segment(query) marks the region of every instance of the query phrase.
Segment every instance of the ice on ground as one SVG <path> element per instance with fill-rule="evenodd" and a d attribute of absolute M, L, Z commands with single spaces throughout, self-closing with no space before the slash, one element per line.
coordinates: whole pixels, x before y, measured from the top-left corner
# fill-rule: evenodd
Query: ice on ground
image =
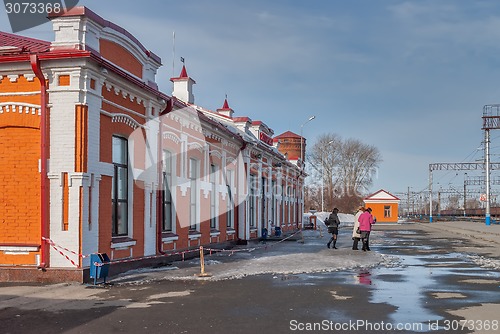
<path fill-rule="evenodd" d="M 495 269 L 500 269 L 500 260 L 493 259 L 478 255 L 469 255 L 468 257 L 471 261 L 480 266 L 484 268 Z"/>

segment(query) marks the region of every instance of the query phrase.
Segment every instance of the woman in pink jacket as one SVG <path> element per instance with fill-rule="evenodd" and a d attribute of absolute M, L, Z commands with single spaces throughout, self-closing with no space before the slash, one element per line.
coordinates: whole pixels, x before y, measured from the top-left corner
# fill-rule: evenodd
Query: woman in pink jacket
<path fill-rule="evenodd" d="M 365 251 L 369 250 L 368 247 L 368 240 L 371 229 L 371 225 L 373 224 L 373 217 L 371 214 L 371 208 L 367 208 L 365 212 L 360 215 L 358 219 L 359 223 L 359 227 L 361 234 L 362 245 L 362 250 Z"/>

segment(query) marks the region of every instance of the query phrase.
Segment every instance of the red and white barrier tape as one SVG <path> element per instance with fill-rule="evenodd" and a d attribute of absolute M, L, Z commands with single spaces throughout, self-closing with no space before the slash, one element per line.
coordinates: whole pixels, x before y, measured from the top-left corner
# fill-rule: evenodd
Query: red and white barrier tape
<path fill-rule="evenodd" d="M 171 256 L 176 255 L 181 255 L 183 261 L 185 261 L 185 253 L 199 252 L 199 248 L 195 249 L 182 251 L 177 251 L 166 254 L 148 256 L 144 257 L 123 259 L 124 260 L 114 260 L 110 262 L 106 263 L 94 263 L 95 266 L 102 266 L 105 264 L 116 264 L 137 261 Z M 241 252 L 251 252 L 260 249 L 266 249 L 280 243 L 285 241 L 294 236 L 301 231 L 300 230 L 284 238 L 273 244 L 266 244 L 262 246 L 243 249 L 225 249 L 203 248 L 208 251 L 211 256 L 213 252 L 225 252 L 230 253 L 229 256 L 233 255 L 234 253 Z M 77 256 L 81 258 L 85 258 L 90 257 L 91 254 L 87 255 L 80 254 L 61 246 L 56 244 L 55 242 L 48 238 L 42 237 L 42 239 L 50 245 L 55 250 L 69 261 L 76 267 L 80 266 L 60 250 L 63 250 Z"/>
<path fill-rule="evenodd" d="M 56 247 L 54 244 L 50 244 L 55 251 L 56 251 L 64 257 L 69 261 L 76 267 L 78 267 L 80 266 L 76 263 L 70 258 Z"/>
<path fill-rule="evenodd" d="M 80 254 L 71 250 L 61 246 L 55 243 L 55 242 L 48 238 L 42 237 L 42 240 L 44 240 L 49 244 L 58 248 L 66 251 L 79 257 L 84 258 L 90 257 L 90 254 L 86 255 Z"/>

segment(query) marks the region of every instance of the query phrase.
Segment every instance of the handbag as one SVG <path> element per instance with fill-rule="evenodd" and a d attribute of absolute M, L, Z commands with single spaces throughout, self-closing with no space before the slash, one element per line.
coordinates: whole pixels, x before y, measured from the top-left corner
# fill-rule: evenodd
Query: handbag
<path fill-rule="evenodd" d="M 361 233 L 360 228 L 359 230 L 359 226 L 356 230 L 356 233 L 359 234 Z"/>

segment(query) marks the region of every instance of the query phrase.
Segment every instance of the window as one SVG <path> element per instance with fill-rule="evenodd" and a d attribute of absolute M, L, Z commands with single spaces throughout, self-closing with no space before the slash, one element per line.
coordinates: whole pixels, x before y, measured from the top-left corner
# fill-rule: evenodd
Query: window
<path fill-rule="evenodd" d="M 189 167 L 190 167 L 189 173 L 190 183 L 190 230 L 197 230 L 198 224 L 197 220 L 198 220 L 197 216 L 198 212 L 198 195 L 197 182 L 199 175 L 198 165 L 198 161 L 194 159 L 190 159 Z"/>
<path fill-rule="evenodd" d="M 388 218 L 392 216 L 391 213 L 391 206 L 384 206 L 384 218 Z"/>
<path fill-rule="evenodd" d="M 162 201 L 163 203 L 163 221 L 162 230 L 168 232 L 172 232 L 172 216 L 173 216 L 171 187 L 172 181 L 172 154 L 168 151 L 164 151 L 162 159 L 163 191 Z"/>
<path fill-rule="evenodd" d="M 256 194 L 255 190 L 256 184 L 256 179 L 257 179 L 255 175 L 251 174 L 250 177 L 249 201 L 249 225 L 251 228 L 255 228 L 256 224 L 255 209 L 255 198 Z"/>
<path fill-rule="evenodd" d="M 124 236 L 128 234 L 128 143 L 126 139 L 116 136 L 112 136 L 112 154 L 113 170 L 112 189 L 112 236 Z"/>
<path fill-rule="evenodd" d="M 261 187 L 261 201 L 262 205 L 261 210 L 262 208 L 261 217 L 261 221 L 263 225 L 263 226 L 267 226 L 264 224 L 267 224 L 267 218 L 266 220 L 267 214 L 267 206 L 266 199 L 267 201 L 266 194 L 266 178 L 262 177 L 261 182 L 262 182 Z"/>
<path fill-rule="evenodd" d="M 284 186 L 282 183 L 281 188 L 281 206 L 282 212 L 281 221 L 284 225 L 286 223 L 285 218 L 285 193 Z"/>
<path fill-rule="evenodd" d="M 297 212 L 298 200 L 296 196 L 296 190 L 297 189 L 293 188 L 293 221 L 294 223 L 297 222 Z"/>
<path fill-rule="evenodd" d="M 232 191 L 233 187 L 233 179 L 234 171 L 232 170 L 227 170 L 226 178 L 227 176 L 226 185 L 227 189 L 226 206 L 226 226 L 229 228 L 234 228 L 234 203 Z"/>
<path fill-rule="evenodd" d="M 287 188 L 288 206 L 288 210 L 287 221 L 289 225 L 291 222 L 291 207 L 292 203 L 291 194 L 291 188 L 289 185 Z"/>
<path fill-rule="evenodd" d="M 275 193 L 276 181 L 274 180 L 272 180 L 271 189 L 271 215 L 270 220 L 271 218 L 272 223 L 277 224 L 276 219 L 275 209 L 276 209 L 275 197 Z"/>
<path fill-rule="evenodd" d="M 217 229 L 217 212 L 216 207 L 217 203 L 216 198 L 217 200 L 217 191 L 216 187 L 217 183 L 217 166 L 211 163 L 210 168 L 210 175 L 209 175 L 211 187 L 210 202 L 210 228 L 213 229 Z"/>

